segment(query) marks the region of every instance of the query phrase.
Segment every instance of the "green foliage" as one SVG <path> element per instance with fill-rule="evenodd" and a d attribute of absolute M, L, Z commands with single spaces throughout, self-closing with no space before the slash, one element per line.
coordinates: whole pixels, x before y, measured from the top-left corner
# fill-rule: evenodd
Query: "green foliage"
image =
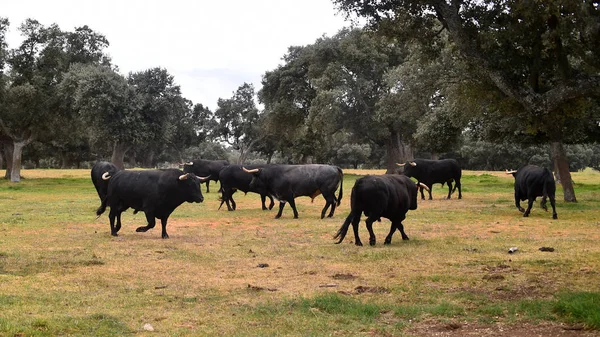
<path fill-rule="evenodd" d="M 248 154 L 253 148 L 255 143 L 260 140 L 261 136 L 260 125 L 259 120 L 260 116 L 254 101 L 255 97 L 255 91 L 253 85 L 245 83 L 236 90 L 230 99 L 219 99 L 217 103 L 218 107 L 213 116 L 217 122 L 216 127 L 212 132 L 214 137 L 230 144 L 236 150 L 240 152 L 239 162 L 243 163 Z"/>

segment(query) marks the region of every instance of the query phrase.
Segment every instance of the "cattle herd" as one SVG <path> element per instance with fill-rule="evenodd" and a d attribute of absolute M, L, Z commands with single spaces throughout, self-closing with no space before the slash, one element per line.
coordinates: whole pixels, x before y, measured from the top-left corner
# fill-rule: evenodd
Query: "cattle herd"
<path fill-rule="evenodd" d="M 156 218 L 161 220 L 163 239 L 169 238 L 166 229 L 168 217 L 183 202 L 202 202 L 204 198 L 200 186 L 204 182 L 208 194 L 210 181 L 220 181 L 221 202 L 219 210 L 225 202 L 229 211 L 235 211 L 236 205 L 233 195 L 237 191 L 258 193 L 261 197 L 263 211 L 274 207 L 274 199 L 279 200 L 279 210 L 275 218 L 280 218 L 287 202 L 292 209 L 295 218 L 299 218 L 294 198 L 302 196 L 315 197 L 322 195 L 326 202 L 321 212 L 321 218 L 333 216 L 343 197 L 343 172 L 339 167 L 328 165 L 230 165 L 227 161 L 198 160 L 183 164 L 183 170 L 175 169 L 135 171 L 131 170 L 120 170 L 109 162 L 96 162 L 91 171 L 91 178 L 102 204 L 95 213 L 99 216 L 110 206 L 109 219 L 112 236 L 117 236 L 121 226 L 121 214 L 129 208 L 146 213 L 147 226 L 138 227 L 135 231 L 144 232 L 156 226 Z M 458 199 L 462 199 L 461 182 L 461 168 L 455 159 L 433 160 L 416 159 L 397 166 L 403 167 L 403 174 L 377 175 L 368 175 L 356 180 L 351 193 L 351 211 L 335 236 L 338 244 L 343 241 L 352 223 L 356 246 L 363 246 L 357 232 L 362 214 L 366 216 L 366 226 L 369 233 L 369 245 L 375 245 L 376 240 L 372 227 L 374 222 L 386 218 L 391 221 L 391 228 L 384 242 L 389 245 L 396 230 L 400 232 L 403 240 L 408 240 L 402 224 L 408 211 L 417 209 L 418 194 L 420 189 L 421 199 L 426 199 L 423 190 L 427 190 L 431 201 L 433 184 L 439 183 L 448 185 L 448 200 L 458 188 Z M 541 207 L 547 211 L 546 200 L 549 199 L 553 212 L 553 219 L 558 219 L 555 207 L 555 183 L 550 169 L 527 165 L 517 170 L 505 171 L 514 176 L 515 204 L 518 210 L 528 217 L 536 197 L 542 197 Z M 520 206 L 520 201 L 528 200 L 528 206 L 526 210 Z M 266 198 L 270 199 L 270 205 L 266 206 Z"/>

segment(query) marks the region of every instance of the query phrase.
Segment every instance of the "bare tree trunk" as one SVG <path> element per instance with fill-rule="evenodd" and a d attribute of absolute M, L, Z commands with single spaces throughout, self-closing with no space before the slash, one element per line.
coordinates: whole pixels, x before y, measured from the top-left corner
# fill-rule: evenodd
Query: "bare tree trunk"
<path fill-rule="evenodd" d="M 439 154 L 436 152 L 432 152 L 431 155 L 431 159 L 434 160 L 439 160 Z"/>
<path fill-rule="evenodd" d="M 22 151 L 23 147 L 28 143 L 24 141 L 14 141 L 13 144 L 12 168 L 10 178 L 12 182 L 20 182 L 21 177 L 20 174 L 21 167 Z"/>
<path fill-rule="evenodd" d="M 124 169 L 124 159 L 125 153 L 129 150 L 130 146 L 129 145 L 121 144 L 115 142 L 111 159 L 111 161 L 116 167 L 120 169 Z"/>
<path fill-rule="evenodd" d="M 554 165 L 555 171 L 557 171 L 560 178 L 560 182 L 563 188 L 564 197 L 564 201 L 569 202 L 577 202 L 572 181 L 571 175 L 569 169 L 569 164 L 565 149 L 562 142 L 552 142 L 552 157 Z"/>
<path fill-rule="evenodd" d="M 403 163 L 413 158 L 413 152 L 411 146 L 403 143 L 400 137 L 400 134 L 396 132 L 392 132 L 391 136 L 386 145 L 386 174 L 392 174 L 396 172 L 398 167 L 395 163 Z"/>
<path fill-rule="evenodd" d="M 154 150 L 149 150 L 144 156 L 144 157 L 142 160 L 142 166 L 147 168 L 151 168 L 153 167 L 154 155 L 155 155 Z M 182 159 L 181 161 L 181 156 L 179 156 L 180 158 L 180 163 L 184 161 Z"/>
<path fill-rule="evenodd" d="M 1 171 L 3 167 L 4 157 L 4 151 L 2 146 L 0 149 L 0 169 Z"/>
<path fill-rule="evenodd" d="M 10 179 L 11 175 L 13 158 L 13 149 L 14 149 L 13 145 L 12 140 L 9 142 L 4 143 L 4 152 L 6 160 L 6 170 L 4 178 L 6 179 Z"/>
<path fill-rule="evenodd" d="M 136 153 L 133 151 L 129 153 L 128 158 L 128 163 L 131 168 L 137 167 L 136 166 Z"/>

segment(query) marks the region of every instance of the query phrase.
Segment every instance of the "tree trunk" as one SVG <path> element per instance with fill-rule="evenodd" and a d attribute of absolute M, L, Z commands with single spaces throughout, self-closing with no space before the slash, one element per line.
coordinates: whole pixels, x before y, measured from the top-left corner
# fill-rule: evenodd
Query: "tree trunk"
<path fill-rule="evenodd" d="M 432 152 L 431 155 L 431 159 L 434 160 L 439 160 L 439 154 L 436 152 Z"/>
<path fill-rule="evenodd" d="M 563 188 L 564 197 L 564 201 L 569 202 L 577 202 L 572 181 L 571 175 L 569 169 L 569 164 L 565 149 L 562 142 L 552 142 L 552 157 L 554 164 L 555 171 L 559 173 L 561 184 Z"/>
<path fill-rule="evenodd" d="M 142 160 L 142 166 L 146 168 L 150 168 L 154 167 L 153 163 L 154 159 L 154 150 L 149 150 L 144 156 L 144 157 Z M 183 162 L 180 158 L 180 163 Z"/>
<path fill-rule="evenodd" d="M 124 169 L 124 159 L 125 153 L 129 150 L 130 146 L 125 144 L 120 144 L 116 142 L 115 142 L 111 159 L 111 161 L 116 167 L 120 169 Z"/>
<path fill-rule="evenodd" d="M 10 175 L 11 182 L 20 182 L 21 176 L 20 176 L 22 153 L 23 148 L 27 143 L 23 141 L 19 141 L 17 142 L 13 142 L 13 149 L 12 164 L 11 177 Z"/>
<path fill-rule="evenodd" d="M 4 152 L 3 148 L 4 147 L 0 148 L 0 170 L 2 170 L 3 166 Z"/>
<path fill-rule="evenodd" d="M 68 155 L 66 151 L 62 151 L 60 155 L 61 161 L 61 169 L 66 169 L 70 168 L 70 163 Z"/>
<path fill-rule="evenodd" d="M 136 153 L 133 151 L 129 153 L 128 158 L 128 163 L 130 167 L 131 168 L 137 167 L 136 166 Z"/>
<path fill-rule="evenodd" d="M 4 178 L 6 179 L 10 179 L 11 175 L 13 158 L 13 151 L 14 145 L 13 147 L 12 139 L 9 144 L 9 142 L 4 143 L 4 151 L 6 162 L 6 170 Z"/>
<path fill-rule="evenodd" d="M 403 143 L 398 132 L 392 132 L 391 136 L 386 145 L 386 174 L 392 174 L 397 172 L 398 167 L 395 163 L 403 163 L 413 158 L 413 152 L 411 146 Z"/>

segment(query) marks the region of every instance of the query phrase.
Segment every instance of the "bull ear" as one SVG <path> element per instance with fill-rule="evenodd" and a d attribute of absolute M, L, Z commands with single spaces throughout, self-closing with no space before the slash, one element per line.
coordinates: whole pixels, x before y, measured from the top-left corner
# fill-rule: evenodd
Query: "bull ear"
<path fill-rule="evenodd" d="M 187 174 L 180 175 L 178 179 L 182 181 L 185 180 L 187 180 L 189 176 L 189 173 L 185 173 Z"/>
<path fill-rule="evenodd" d="M 414 162 L 410 162 L 410 165 L 413 166 L 417 166 L 417 164 L 413 161 Z"/>
<path fill-rule="evenodd" d="M 399 164 L 401 163 L 396 163 L 396 165 L 401 167 L 405 166 L 405 163 Z"/>

